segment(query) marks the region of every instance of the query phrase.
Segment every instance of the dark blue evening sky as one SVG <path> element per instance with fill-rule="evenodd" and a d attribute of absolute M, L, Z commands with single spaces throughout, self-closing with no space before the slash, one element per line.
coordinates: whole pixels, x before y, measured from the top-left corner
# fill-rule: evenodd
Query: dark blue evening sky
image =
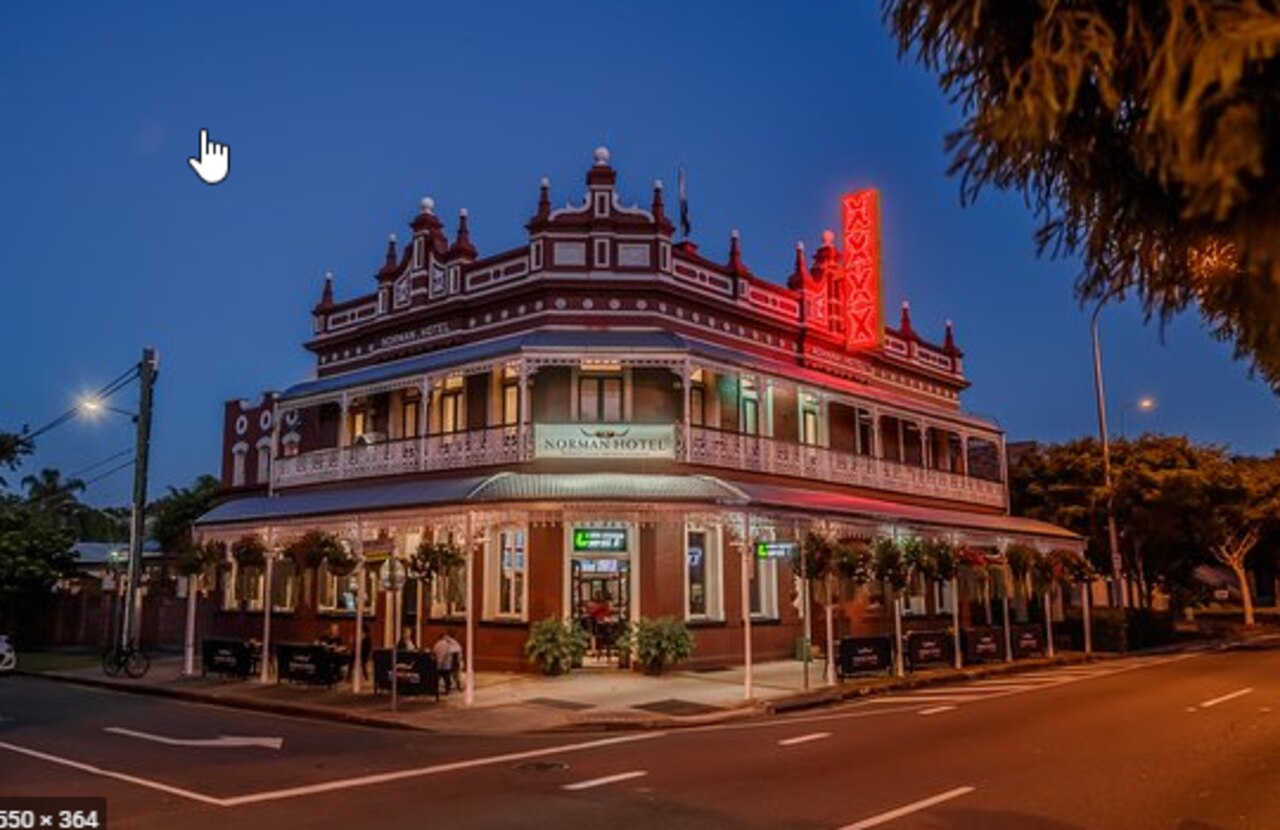
<path fill-rule="evenodd" d="M 928 74 L 898 59 L 873 2 L 632 3 L 5 4 L 0 10 L 0 305 L 5 311 L 0 427 L 41 424 L 133 362 L 145 343 L 161 351 L 152 493 L 217 469 L 223 401 L 290 384 L 312 371 L 303 342 L 325 270 L 336 272 L 339 298 L 369 289 L 389 231 L 403 236 L 421 195 L 432 195 L 451 230 L 458 207 L 469 207 L 474 239 L 484 253 L 519 244 L 543 174 L 552 177 L 554 201 L 578 200 L 594 146 L 609 145 L 625 200 L 646 201 L 654 177 L 674 185 L 678 164 L 687 168 L 696 237 L 708 255 L 724 257 L 731 228 L 741 229 L 746 260 L 760 275 L 783 280 L 799 238 L 812 246 L 838 219 L 837 194 L 867 184 L 882 190 L 887 315 L 907 297 L 917 329 L 936 339 L 951 317 L 974 385 L 964 400 L 970 410 L 996 417 L 1012 439 L 1063 439 L 1095 430 L 1086 316 L 1071 297 L 1076 264 L 1035 258 L 1031 219 L 1018 197 L 991 193 L 974 208 L 962 208 L 942 150 L 943 136 L 959 119 Z M 1161 334 L 1131 305 L 1105 311 L 1103 331 L 1114 420 L 1127 406 L 1126 429 L 1180 432 L 1256 454 L 1276 449 L 1277 400 L 1188 316 Z M 69 423 L 46 436 L 28 469 L 52 464 L 72 473 L 132 444 L 127 422 Z M 231 147 L 231 174 L 223 185 L 207 187 L 186 166 L 202 126 Z M 122 472 L 93 485 L 88 498 L 99 504 L 127 501 L 129 476 Z M 1141 394 L 1160 402 L 1151 416 L 1131 409 Z"/>

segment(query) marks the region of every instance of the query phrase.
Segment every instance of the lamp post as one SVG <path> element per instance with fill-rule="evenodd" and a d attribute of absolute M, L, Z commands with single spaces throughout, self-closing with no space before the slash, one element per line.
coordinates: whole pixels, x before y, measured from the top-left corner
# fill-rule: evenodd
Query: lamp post
<path fill-rule="evenodd" d="M 1132 410 L 1140 414 L 1148 414 L 1155 411 L 1157 404 L 1155 398 L 1148 396 L 1142 396 L 1131 404 L 1120 409 L 1120 436 L 1123 440 L 1126 436 L 1125 423 L 1125 415 L 1128 410 Z"/>
<path fill-rule="evenodd" d="M 1094 381 L 1099 427 L 1099 433 L 1103 458 L 1104 484 L 1107 490 L 1106 504 L 1109 546 L 1112 574 L 1112 603 L 1114 607 L 1125 607 L 1122 560 L 1120 556 L 1114 506 L 1113 486 L 1108 437 L 1098 321 L 1099 315 L 1111 295 L 1107 295 L 1100 300 L 1093 311 L 1090 324 L 1093 356 Z"/>

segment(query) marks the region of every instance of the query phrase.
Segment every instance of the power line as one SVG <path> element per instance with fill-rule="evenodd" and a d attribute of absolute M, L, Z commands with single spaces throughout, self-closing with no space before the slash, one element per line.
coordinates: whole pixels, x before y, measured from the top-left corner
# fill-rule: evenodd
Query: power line
<path fill-rule="evenodd" d="M 74 418 L 81 410 L 81 405 L 77 403 L 37 430 L 31 431 L 24 430 L 18 437 L 23 441 L 29 443 L 37 437 Z M 138 373 L 138 367 L 134 366 L 129 369 L 97 391 L 92 397 L 96 400 L 104 400 L 114 394 L 135 378 Z"/>
<path fill-rule="evenodd" d="M 101 474 L 87 480 L 83 482 L 86 488 L 97 482 L 102 480 L 116 473 L 133 466 L 135 461 L 131 459 Z"/>
<path fill-rule="evenodd" d="M 133 448 L 127 447 L 123 449 L 87 466 L 68 474 L 68 478 L 75 479 L 100 467 L 113 461 L 131 454 L 134 452 Z"/>

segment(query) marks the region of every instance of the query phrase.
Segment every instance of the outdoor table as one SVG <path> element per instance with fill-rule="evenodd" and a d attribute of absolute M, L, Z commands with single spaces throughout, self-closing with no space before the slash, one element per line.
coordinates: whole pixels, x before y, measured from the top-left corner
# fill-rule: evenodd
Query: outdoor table
<path fill-rule="evenodd" d="M 202 674 L 210 673 L 245 678 L 249 677 L 253 670 L 253 661 L 251 651 L 247 642 L 235 639 L 206 638 L 202 642 L 201 652 L 202 660 Z"/>
<path fill-rule="evenodd" d="M 436 662 L 431 651 L 398 651 L 396 655 L 396 690 L 398 695 L 421 695 L 432 694 L 439 701 L 439 679 Z M 392 674 L 391 670 L 392 654 L 391 649 L 375 649 L 373 653 L 374 681 L 374 692 L 390 691 L 392 687 Z"/>
<path fill-rule="evenodd" d="M 335 652 L 323 645 L 291 643 L 280 643 L 275 646 L 277 666 L 277 676 L 278 680 L 319 685 L 333 686 L 340 678 L 340 670 L 343 665 L 350 665 L 351 655 Z"/>
<path fill-rule="evenodd" d="M 952 634 L 945 630 L 912 631 L 907 635 L 905 648 L 908 666 L 913 670 L 918 666 L 933 664 L 951 664 L 954 659 Z"/>
<path fill-rule="evenodd" d="M 837 671 L 840 678 L 862 673 L 889 671 L 892 663 L 892 643 L 889 637 L 845 637 L 840 640 L 837 663 Z"/>

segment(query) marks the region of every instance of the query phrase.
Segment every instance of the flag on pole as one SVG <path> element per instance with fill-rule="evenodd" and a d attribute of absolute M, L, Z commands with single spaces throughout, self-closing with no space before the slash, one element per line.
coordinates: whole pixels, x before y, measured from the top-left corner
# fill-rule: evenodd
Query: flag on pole
<path fill-rule="evenodd" d="M 680 222 L 682 234 L 686 239 L 691 231 L 691 226 L 688 203 L 685 172 L 682 166 L 678 171 L 678 193 L 680 205 Z"/>

